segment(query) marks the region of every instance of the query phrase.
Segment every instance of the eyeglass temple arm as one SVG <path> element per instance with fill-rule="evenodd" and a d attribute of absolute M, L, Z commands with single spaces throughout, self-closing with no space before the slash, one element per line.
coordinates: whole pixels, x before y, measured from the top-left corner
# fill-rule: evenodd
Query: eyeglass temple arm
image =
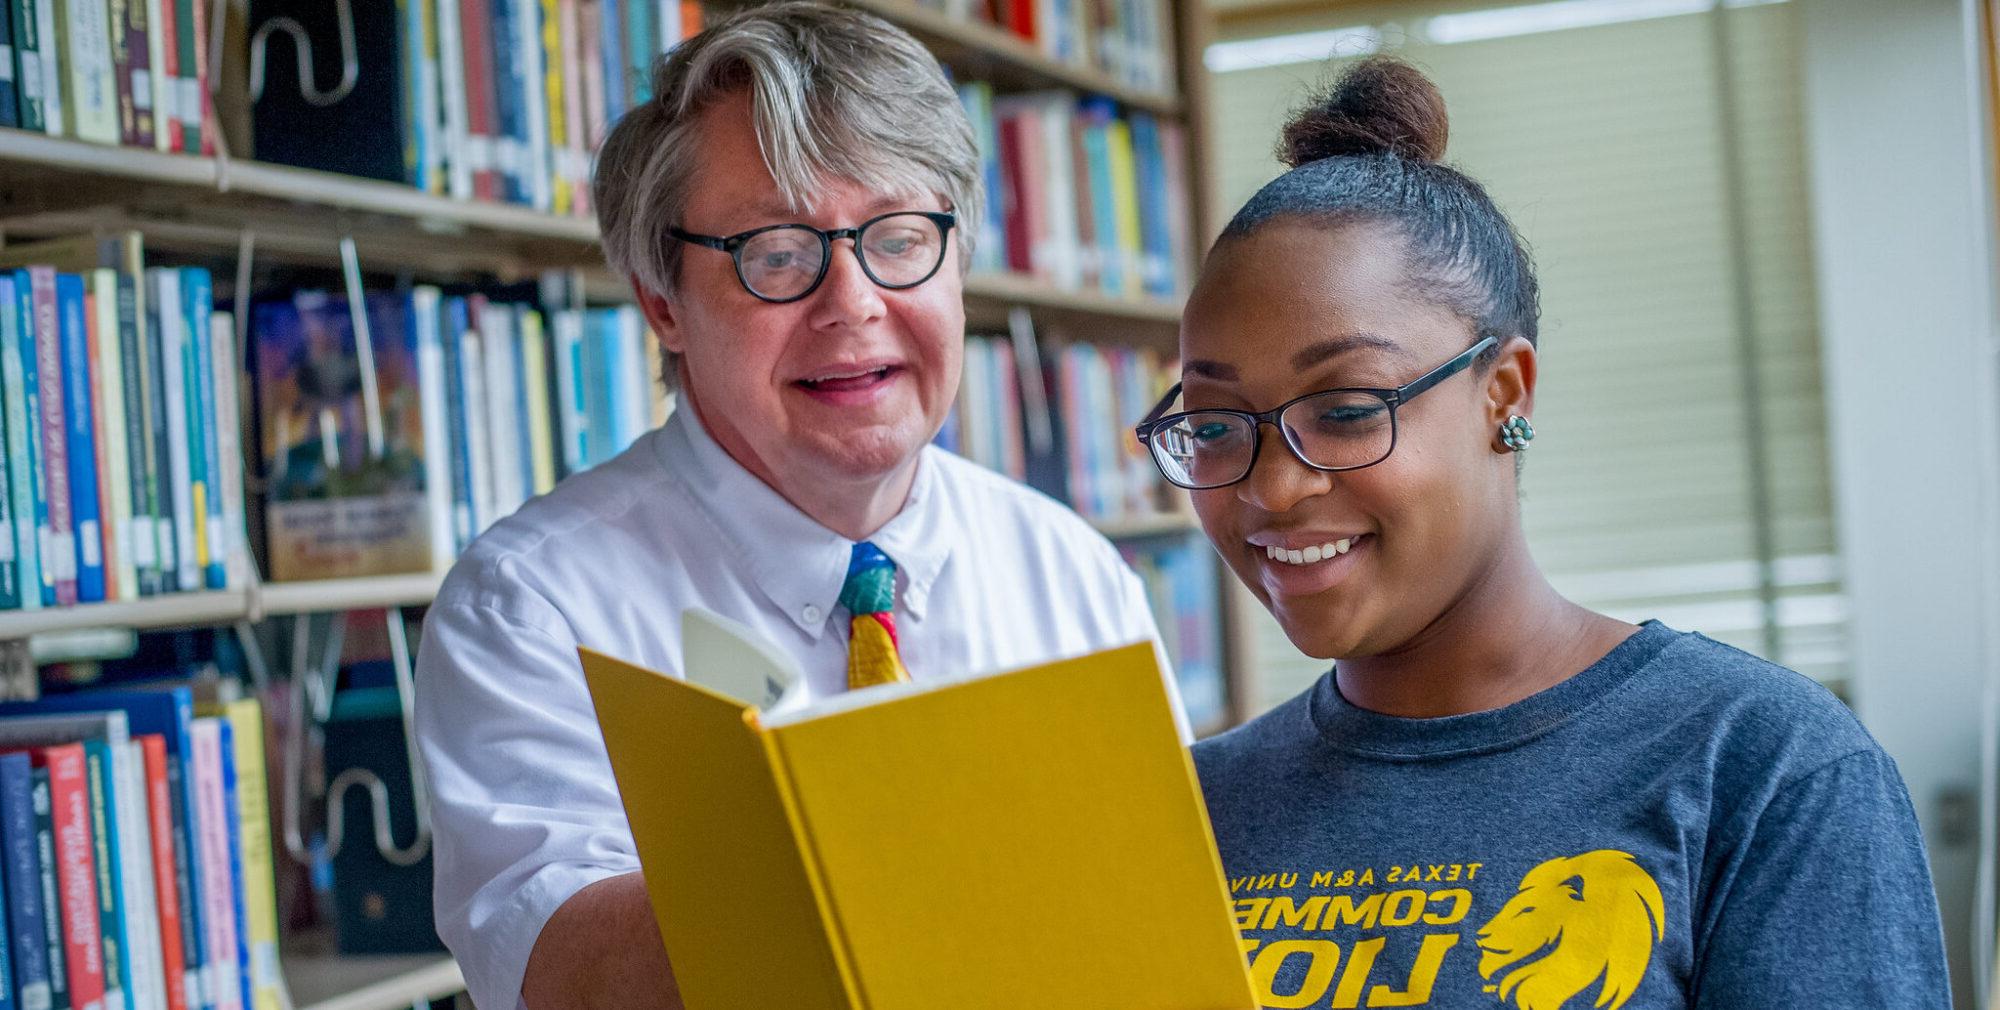
<path fill-rule="evenodd" d="M 1134 429 L 1136 435 L 1142 444 L 1148 440 L 1152 429 L 1181 393 L 1182 383 L 1176 382 L 1156 405 Z"/>
<path fill-rule="evenodd" d="M 1489 335 L 1459 355 L 1397 391 L 1399 401 L 1407 401 L 1468 367 L 1482 354 L 1490 348 L 1498 345 L 1499 341 L 1497 337 Z"/>

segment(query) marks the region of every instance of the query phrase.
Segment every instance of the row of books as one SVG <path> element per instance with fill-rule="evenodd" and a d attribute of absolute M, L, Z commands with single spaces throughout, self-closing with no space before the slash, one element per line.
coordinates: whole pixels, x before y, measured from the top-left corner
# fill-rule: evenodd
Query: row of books
<path fill-rule="evenodd" d="M 918 0 L 919 4 L 956 18 L 999 26 L 1036 45 L 1046 56 L 1071 64 L 1098 69 L 1120 81 L 1139 88 L 1163 92 L 1173 90 L 1172 25 L 1165 0 Z"/>
<path fill-rule="evenodd" d="M 278 1010 L 284 999 L 277 953 L 278 928 L 261 707 L 254 699 L 196 706 L 187 686 L 174 689 L 86 692 L 0 705 L 0 900 L 6 911 L 0 936 L 0 1008 L 71 1010 Z"/>
<path fill-rule="evenodd" d="M 630 306 L 544 313 L 530 305 L 422 287 L 364 295 L 369 336 L 364 355 L 347 298 L 309 289 L 254 302 L 251 335 L 266 504 L 264 518 L 269 577 L 282 581 L 443 570 L 478 533 L 560 479 L 609 459 L 664 419 L 668 403 L 654 392 L 660 357 L 640 314 Z"/>
<path fill-rule="evenodd" d="M 253 146 L 257 159 L 400 182 L 456 198 L 515 203 L 562 215 L 588 215 L 591 159 L 608 130 L 626 111 L 648 100 L 652 59 L 701 29 L 701 6 L 692 0 L 344 0 L 256 0 L 250 6 L 253 67 L 262 71 L 253 111 Z M 327 88 L 339 76 L 289 55 L 277 41 L 288 34 L 291 47 L 369 69 L 330 94 Z"/>
<path fill-rule="evenodd" d="M 1025 273 L 1065 289 L 1089 289 L 1126 297 L 1170 298 L 1188 288 L 1194 241 L 1188 200 L 1186 139 L 1182 126 L 1136 111 L 1121 115 L 1111 100 L 1055 91 L 996 97 L 988 84 L 970 81 L 957 89 L 979 141 L 987 191 L 986 221 L 975 254 L 975 268 Z"/>
<path fill-rule="evenodd" d="M 27 245 L 0 255 L 0 265 L 28 264 L 0 275 L 0 504 L 0 607 L 29 609 L 237 586 L 245 580 L 243 477 L 239 444 L 234 320 L 229 313 L 212 311 L 212 286 L 208 271 L 188 268 L 144 268 L 136 237 Z"/>
<path fill-rule="evenodd" d="M 1186 535 L 1127 541 L 1119 545 L 1121 554 L 1143 581 L 1191 723 L 1196 729 L 1218 725 L 1228 714 L 1228 697 L 1222 629 L 1218 555 L 1204 539 L 1191 532 Z"/>
<path fill-rule="evenodd" d="M 1173 381 L 1174 368 L 1151 350 L 1079 344 L 1064 345 L 1043 365 L 1040 351 L 1023 348 L 1009 337 L 968 337 L 959 396 L 938 441 L 943 447 L 1035 487 L 1068 504 L 1085 517 L 1106 524 L 1146 519 L 1172 511 L 1173 496 L 1130 430 Z"/>
<path fill-rule="evenodd" d="M 175 152 L 214 154 L 216 144 L 215 117 L 208 87 L 210 46 L 209 5 L 201 0 L 8 0 L 0 6 L 0 125 L 105 143 Z"/>

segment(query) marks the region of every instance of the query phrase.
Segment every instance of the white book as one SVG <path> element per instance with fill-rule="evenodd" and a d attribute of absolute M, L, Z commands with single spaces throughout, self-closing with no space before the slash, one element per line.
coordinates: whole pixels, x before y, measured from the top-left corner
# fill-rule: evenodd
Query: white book
<path fill-rule="evenodd" d="M 517 58 L 524 75 L 523 97 L 527 124 L 527 143 L 523 165 L 532 207 L 547 212 L 553 205 L 546 77 L 546 64 L 541 43 L 541 12 L 538 0 L 510 0 L 514 5 L 514 17 L 510 20 L 514 28 Z"/>
<path fill-rule="evenodd" d="M 172 133 L 180 127 L 176 101 L 177 89 L 171 76 L 164 73 L 165 59 L 165 33 L 162 28 L 166 11 L 173 0 L 136 0 L 146 4 L 147 10 L 149 69 L 149 84 L 155 119 L 155 146 L 158 151 L 169 152 Z"/>
<path fill-rule="evenodd" d="M 96 349 L 97 386 L 92 399 L 102 418 L 100 456 L 104 469 L 100 482 L 104 526 L 112 552 L 115 572 L 107 572 L 116 584 L 115 600 L 137 599 L 137 581 L 132 544 L 132 504 L 129 479 L 129 457 L 126 433 L 118 304 L 118 272 L 111 268 L 101 268 L 91 271 L 90 282 L 99 336 Z"/>
<path fill-rule="evenodd" d="M 160 321 L 158 351 L 154 358 L 160 368 L 165 395 L 169 466 L 166 477 L 173 506 L 172 526 L 176 571 L 164 573 L 166 586 L 189 591 L 201 587 L 201 574 L 196 563 L 192 484 L 185 368 L 188 337 L 178 268 L 155 268 L 149 272 L 156 282 L 154 292 Z"/>
<path fill-rule="evenodd" d="M 458 0 L 439 0 L 436 7 L 443 107 L 443 154 L 446 171 L 446 192 L 454 198 L 468 200 L 473 198 L 472 166 L 469 147 L 469 113 L 467 102 L 463 37 Z"/>
<path fill-rule="evenodd" d="M 629 383 L 629 392 L 623 401 L 627 411 L 619 423 L 622 435 L 619 445 L 621 451 L 652 427 L 653 383 L 647 368 L 646 342 L 650 337 L 649 330 L 640 312 L 634 306 L 626 305 L 618 309 L 623 359 L 619 364 L 621 371 L 614 373 L 613 382 L 622 378 Z"/>
<path fill-rule="evenodd" d="M 473 507 L 479 526 L 476 534 L 494 522 L 496 500 L 490 456 L 487 414 L 487 391 L 480 334 L 476 329 L 468 328 L 461 336 L 460 353 L 464 377 L 465 423 L 472 483 Z"/>
<path fill-rule="evenodd" d="M 70 101 L 66 105 L 74 137 L 115 146 L 120 141 L 115 70 L 111 54 L 109 15 L 106 0 L 49 0 L 61 4 L 58 20 L 65 35 L 59 37 L 59 43 L 66 42 L 63 52 Z"/>
<path fill-rule="evenodd" d="M 525 500 L 519 449 L 520 431 L 517 406 L 520 381 L 515 364 L 514 346 L 515 338 L 511 307 L 504 303 L 488 303 L 481 309 L 478 329 L 481 336 L 485 383 L 485 411 L 488 433 L 488 460 L 493 490 L 494 519 L 510 514 Z"/>
<path fill-rule="evenodd" d="M 1083 281 L 1082 244 L 1079 227 L 1076 188 L 1079 183 L 1074 167 L 1072 125 L 1075 109 L 1075 97 L 1067 92 L 1049 92 L 1035 96 L 1041 112 L 1037 120 L 1043 131 L 1041 147 L 1044 155 L 1045 198 L 1048 225 L 1047 248 L 1053 279 L 1058 286 L 1068 289 L 1081 288 Z"/>
<path fill-rule="evenodd" d="M 45 130 L 49 135 L 60 136 L 65 133 L 65 118 L 64 85 L 61 69 L 62 61 L 58 56 L 61 45 L 58 33 L 56 8 L 60 0 L 51 0 L 37 4 L 37 21 L 42 48 L 40 62 L 45 121 Z"/>
<path fill-rule="evenodd" d="M 432 571 L 443 571 L 451 565 L 454 547 L 454 522 L 450 467 L 447 391 L 440 319 L 441 293 L 437 287 L 421 286 L 412 289 L 411 306 L 415 315 L 416 355 L 425 491 Z"/>
<path fill-rule="evenodd" d="M 134 741 L 114 748 L 117 777 L 117 812 L 123 887 L 123 908 L 126 915 L 131 968 L 126 982 L 135 1010 L 167 1010 L 163 955 L 153 870 L 151 825 L 148 814 L 142 745 Z"/>
<path fill-rule="evenodd" d="M 684 31 L 679 0 L 658 0 L 658 13 L 656 19 L 659 41 L 659 51 L 663 54 L 673 49 L 682 39 Z M 650 67 L 642 69 L 642 72 L 650 74 Z"/>
<path fill-rule="evenodd" d="M 237 871 L 228 849 L 230 811 L 227 805 L 223 772 L 222 721 L 215 717 L 198 717 L 189 724 L 194 767 L 184 773 L 194 776 L 198 831 L 196 843 L 201 863 L 202 911 L 201 920 L 207 942 L 211 976 L 208 990 L 216 1010 L 246 1010 L 243 1006 L 234 895 L 237 888 Z"/>
<path fill-rule="evenodd" d="M 253 563 L 248 551 L 247 514 L 244 486 L 243 440 L 240 428 L 241 420 L 238 357 L 234 314 L 226 312 L 213 312 L 210 327 L 212 378 L 217 425 L 217 449 L 219 458 L 221 487 L 218 492 L 222 506 L 221 523 L 210 548 L 224 559 L 227 585 L 233 587 L 248 584 Z"/>

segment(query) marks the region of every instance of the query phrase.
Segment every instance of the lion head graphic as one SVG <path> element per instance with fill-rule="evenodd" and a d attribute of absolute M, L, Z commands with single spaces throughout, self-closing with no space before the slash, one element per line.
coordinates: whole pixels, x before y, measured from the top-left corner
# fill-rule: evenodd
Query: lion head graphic
<path fill-rule="evenodd" d="M 1658 884 L 1627 852 L 1603 850 L 1545 861 L 1525 876 L 1517 893 L 1478 933 L 1480 975 L 1489 980 L 1503 970 L 1496 991 L 1503 1004 L 1511 1000 L 1519 1010 L 1562 1010 L 1572 998 L 1602 978 L 1594 1006 L 1608 1010 L 1619 1010 L 1629 999 L 1647 970 L 1655 944 L 1664 937 L 1664 901 Z"/>

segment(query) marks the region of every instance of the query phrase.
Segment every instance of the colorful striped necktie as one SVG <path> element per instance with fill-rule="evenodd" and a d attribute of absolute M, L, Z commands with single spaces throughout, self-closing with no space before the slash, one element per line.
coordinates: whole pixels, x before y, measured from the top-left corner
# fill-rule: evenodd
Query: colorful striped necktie
<path fill-rule="evenodd" d="M 851 616 L 848 686 L 850 690 L 911 679 L 900 657 L 894 622 L 895 563 L 872 543 L 862 542 L 854 546 L 847 575 L 839 599 Z"/>

